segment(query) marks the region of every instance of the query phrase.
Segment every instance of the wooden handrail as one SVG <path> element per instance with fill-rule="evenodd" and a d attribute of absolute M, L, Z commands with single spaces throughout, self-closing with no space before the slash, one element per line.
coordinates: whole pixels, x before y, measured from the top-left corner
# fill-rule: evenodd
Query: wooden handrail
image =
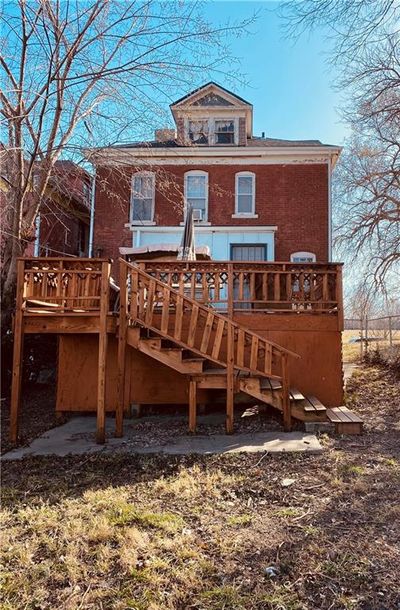
<path fill-rule="evenodd" d="M 102 304 L 106 292 L 104 282 L 109 282 L 110 274 L 110 263 L 107 259 L 55 258 L 40 257 L 42 258 L 19 258 L 19 273 L 23 279 L 23 297 L 22 306 L 23 310 L 51 307 L 52 313 L 58 313 L 62 314 L 72 312 L 81 313 L 92 312 L 99 313 L 102 309 Z"/>
<path fill-rule="evenodd" d="M 273 364 L 282 359 L 283 355 L 299 358 L 297 354 L 255 333 L 244 326 L 174 289 L 169 285 L 151 276 L 135 265 L 120 260 L 128 267 L 127 284 L 130 294 L 127 310 L 128 323 L 139 324 L 176 343 L 224 367 L 228 367 L 229 353 L 232 345 L 234 347 L 233 368 L 262 376 L 280 376 L 273 373 Z M 183 329 L 182 320 L 185 312 L 189 318 L 188 328 Z"/>
<path fill-rule="evenodd" d="M 250 310 L 284 313 L 288 312 L 303 313 L 328 313 L 340 316 L 342 311 L 341 274 L 341 263 L 292 263 L 224 261 L 141 261 L 138 266 L 157 279 L 175 288 L 183 284 L 186 293 L 197 301 L 207 305 L 213 305 L 221 311 L 227 311 L 229 316 L 233 316 L 234 311 L 243 311 Z"/>

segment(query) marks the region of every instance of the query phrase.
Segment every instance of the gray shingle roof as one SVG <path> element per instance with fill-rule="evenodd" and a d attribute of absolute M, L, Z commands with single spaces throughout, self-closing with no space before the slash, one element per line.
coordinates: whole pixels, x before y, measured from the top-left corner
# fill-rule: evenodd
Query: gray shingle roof
<path fill-rule="evenodd" d="M 324 144 L 318 140 L 290 140 L 270 138 L 252 137 L 247 139 L 247 145 L 250 147 L 271 148 L 276 147 L 294 147 L 299 146 L 304 147 L 333 146 Z M 193 148 L 193 146 L 189 146 L 179 143 L 175 140 L 162 141 L 164 142 L 152 141 L 145 141 L 114 145 L 110 148 L 189 148 Z M 241 145 L 235 148 L 243 148 Z M 195 148 L 203 148 L 199 146 Z"/>

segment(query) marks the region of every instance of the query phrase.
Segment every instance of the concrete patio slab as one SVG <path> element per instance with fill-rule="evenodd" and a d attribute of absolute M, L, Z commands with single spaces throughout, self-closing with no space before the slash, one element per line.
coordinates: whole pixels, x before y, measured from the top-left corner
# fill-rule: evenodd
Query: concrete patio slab
<path fill-rule="evenodd" d="M 52 429 L 33 441 L 30 446 L 17 448 L 1 456 L 2 461 L 17 460 L 30 456 L 46 456 L 53 455 L 57 456 L 78 455 L 92 453 L 101 453 L 105 454 L 116 453 L 185 455 L 190 454 L 214 454 L 248 452 L 269 452 L 273 453 L 292 452 L 318 453 L 324 451 L 315 435 L 303 432 L 284 433 L 279 431 L 246 433 L 228 435 L 221 434 L 201 435 L 178 435 L 159 444 L 147 443 L 143 442 L 143 434 L 139 428 L 135 430 L 135 424 L 130 420 L 123 438 L 116 438 L 112 436 L 114 428 L 114 420 L 110 418 L 106 420 L 107 441 L 105 445 L 98 445 L 95 441 L 95 430 L 96 422 L 94 417 L 75 417 L 63 425 Z M 209 423 L 210 417 L 204 416 L 205 423 Z M 143 423 L 143 418 L 137 421 Z M 203 420 L 199 417 L 199 424 Z"/>

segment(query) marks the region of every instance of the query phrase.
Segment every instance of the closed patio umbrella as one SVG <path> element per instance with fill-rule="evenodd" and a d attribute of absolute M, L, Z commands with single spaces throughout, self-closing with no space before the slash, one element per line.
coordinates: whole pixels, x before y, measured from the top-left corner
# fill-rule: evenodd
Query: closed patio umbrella
<path fill-rule="evenodd" d="M 195 244 L 194 239 L 194 229 L 193 210 L 192 206 L 189 202 L 187 205 L 186 212 L 184 228 L 180 247 L 179 247 L 177 259 L 190 261 L 191 260 L 196 260 Z"/>

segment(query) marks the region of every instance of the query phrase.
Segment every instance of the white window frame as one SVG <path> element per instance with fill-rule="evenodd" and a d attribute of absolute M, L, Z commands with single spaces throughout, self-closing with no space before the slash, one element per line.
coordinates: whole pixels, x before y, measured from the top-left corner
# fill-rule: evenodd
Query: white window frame
<path fill-rule="evenodd" d="M 154 219 L 155 203 L 155 173 L 148 171 L 140 171 L 136 172 L 132 175 L 131 184 L 130 209 L 130 225 L 155 225 Z M 145 220 L 133 219 L 133 203 L 134 179 L 138 177 L 152 177 L 152 192 L 151 215 L 151 220 Z"/>
<path fill-rule="evenodd" d="M 239 127 L 239 121 L 238 117 L 226 117 L 220 118 L 215 116 L 212 120 L 213 122 L 211 136 L 212 134 L 212 141 L 213 145 L 220 147 L 238 145 Z M 232 144 L 226 143 L 217 143 L 216 132 L 216 123 L 220 121 L 227 122 L 232 121 L 234 125 L 234 141 Z"/>
<path fill-rule="evenodd" d="M 290 258 L 290 262 L 297 262 L 306 264 L 308 263 L 312 263 L 316 262 L 316 257 L 315 253 L 311 252 L 303 251 L 297 251 L 299 252 L 295 252 L 291 253 Z M 297 258 L 312 258 L 312 260 L 310 261 L 298 261 L 294 260 Z"/>
<path fill-rule="evenodd" d="M 225 147 L 237 146 L 239 141 L 239 116 L 207 116 L 199 117 L 191 117 L 185 118 L 185 135 L 187 144 L 194 146 L 210 146 Z M 234 144 L 217 144 L 215 134 L 215 123 L 218 121 L 233 121 L 234 125 Z M 191 121 L 196 122 L 208 122 L 208 144 L 196 144 L 191 141 L 189 131 L 189 126 Z"/>
<path fill-rule="evenodd" d="M 211 126 L 209 117 L 204 118 L 200 118 L 194 117 L 193 118 L 189 118 L 187 119 L 186 130 L 186 134 L 187 140 L 191 145 L 196 146 L 209 146 L 211 143 L 211 134 L 210 130 Z M 208 128 L 207 137 L 208 135 L 208 142 L 206 143 L 197 144 L 191 140 L 190 135 L 190 123 L 200 123 L 198 122 L 206 123 Z"/>
<path fill-rule="evenodd" d="M 235 213 L 231 216 L 234 218 L 258 218 L 258 214 L 255 213 L 256 186 L 256 174 L 253 172 L 243 171 L 235 174 Z M 252 177 L 252 212 L 239 212 L 238 208 L 239 200 L 239 189 L 238 191 L 239 183 L 239 179 L 242 177 Z"/>
<path fill-rule="evenodd" d="M 196 221 L 196 224 L 203 224 L 208 222 L 208 209 L 209 187 L 209 183 L 208 172 L 201 170 L 192 170 L 184 173 L 184 219 L 186 215 L 187 203 L 188 181 L 189 176 L 205 176 L 205 218 L 201 221 Z"/>

